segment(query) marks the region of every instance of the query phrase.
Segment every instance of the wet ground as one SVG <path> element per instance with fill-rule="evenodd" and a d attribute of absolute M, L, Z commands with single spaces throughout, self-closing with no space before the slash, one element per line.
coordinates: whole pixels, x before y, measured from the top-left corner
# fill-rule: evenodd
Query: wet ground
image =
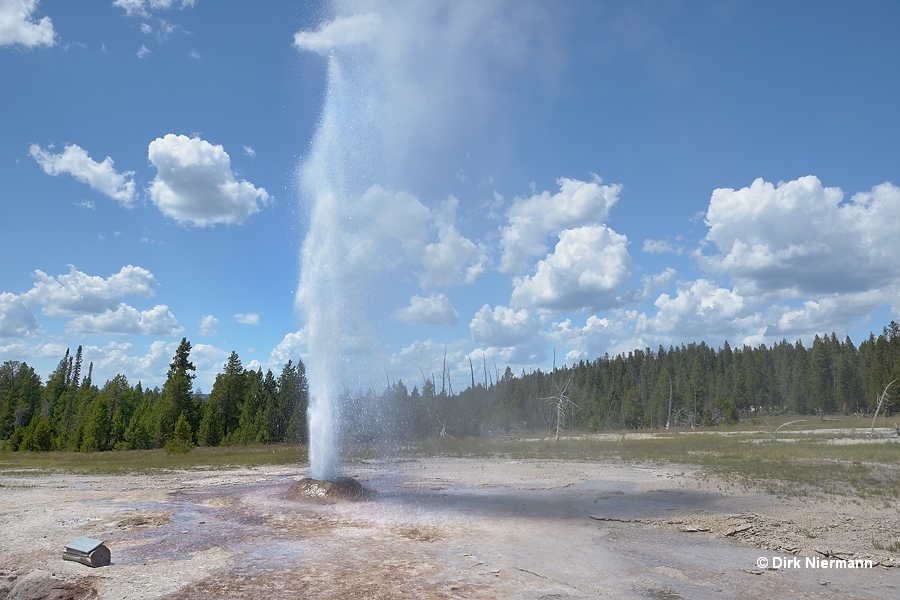
<path fill-rule="evenodd" d="M 846 540 L 872 538 L 876 527 L 896 528 L 896 513 L 867 523 L 858 510 L 827 502 L 792 502 L 753 492 L 720 491 L 722 481 L 697 482 L 694 471 L 678 466 L 643 466 L 595 463 L 437 458 L 356 465 L 346 470 L 375 494 L 363 501 L 298 501 L 288 492 L 306 474 L 304 469 L 268 468 L 193 472 L 151 477 L 0 476 L 0 524 L 6 534 L 0 557 L 0 599 L 32 572 L 73 586 L 72 598 L 132 599 L 147 598 L 543 598 L 566 599 L 608 597 L 669 598 L 877 598 L 900 597 L 900 570 L 891 556 L 871 552 Z M 103 539 L 112 552 L 112 566 L 94 569 L 60 559 L 64 544 L 81 535 Z M 874 560 L 871 568 L 822 568 L 829 558 Z"/>

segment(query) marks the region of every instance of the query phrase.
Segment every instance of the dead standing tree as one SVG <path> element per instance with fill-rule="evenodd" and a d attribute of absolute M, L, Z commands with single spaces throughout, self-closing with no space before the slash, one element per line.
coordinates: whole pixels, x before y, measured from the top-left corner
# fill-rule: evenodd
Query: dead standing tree
<path fill-rule="evenodd" d="M 870 436 L 874 435 L 875 424 L 876 422 L 877 416 L 883 404 L 887 394 L 888 388 L 895 383 L 898 379 L 894 379 L 885 387 L 880 399 L 877 404 L 876 410 L 873 418 L 872 427 L 870 431 Z"/>
<path fill-rule="evenodd" d="M 561 434 L 561 430 L 565 427 L 567 411 L 573 411 L 580 407 L 569 398 L 568 388 L 574 376 L 574 372 L 570 373 L 568 378 L 562 388 L 558 385 L 554 376 L 556 372 L 555 359 L 555 350 L 553 369 L 551 376 L 551 381 L 556 390 L 556 394 L 539 399 L 550 403 L 556 416 L 556 431 L 555 440 L 559 441 Z"/>

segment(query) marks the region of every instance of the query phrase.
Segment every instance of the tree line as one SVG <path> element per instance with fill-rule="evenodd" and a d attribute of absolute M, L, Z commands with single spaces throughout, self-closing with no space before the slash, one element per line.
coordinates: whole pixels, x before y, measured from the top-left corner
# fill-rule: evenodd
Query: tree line
<path fill-rule="evenodd" d="M 857 347 L 848 337 L 816 336 L 808 348 L 800 341 L 732 348 L 727 341 L 717 350 L 702 342 L 653 350 L 645 348 L 543 371 L 515 374 L 508 368 L 490 374 L 485 367 L 478 382 L 470 360 L 471 379 L 462 391 L 454 394 L 446 367 L 440 377 L 423 375 L 421 389 L 395 379 L 383 391 L 346 391 L 340 399 L 342 435 L 351 442 L 400 441 L 426 437 L 506 434 L 514 430 L 537 432 L 558 430 L 653 429 L 720 425 L 763 414 L 872 414 L 887 384 L 900 377 L 900 324 L 892 321 L 877 337 L 873 334 Z M 245 368 L 233 351 L 208 396 L 193 392 L 194 366 L 190 361 L 191 343 L 183 339 L 172 359 L 163 388 L 146 389 L 119 374 L 99 388 L 92 382 L 92 365 L 82 376 L 82 349 L 66 354 L 45 382 L 24 362 L 8 361 L 0 365 L 0 448 L 31 451 L 54 450 L 90 451 L 252 443 L 307 442 L 308 385 L 303 361 L 288 361 L 279 375 Z M 889 389 L 881 411 L 888 415 L 900 409 L 900 385 Z"/>
<path fill-rule="evenodd" d="M 68 349 L 44 385 L 29 364 L 17 361 L 7 361 L 0 365 L 0 447 L 9 450 L 42 451 L 56 450 L 83 451 L 165 448 L 175 450 L 188 448 L 193 445 L 217 446 L 222 444 L 251 443 L 304 442 L 306 438 L 306 412 L 308 389 L 304 363 L 288 361 L 277 378 L 271 371 L 244 369 L 237 354 L 233 351 L 222 373 L 218 374 L 209 397 L 193 390 L 196 368 L 190 360 L 191 343 L 185 338 L 180 343 L 169 367 L 163 388 L 144 389 L 140 382 L 132 386 L 124 375 L 117 375 L 98 388 L 92 380 L 92 364 L 82 373 L 82 347 L 72 355 Z"/>
<path fill-rule="evenodd" d="M 558 428 L 583 431 L 631 429 L 663 429 L 731 424 L 743 418 L 777 414 L 820 415 L 872 415 L 887 384 L 900 377 L 900 325 L 892 321 L 879 336 L 872 335 L 857 347 L 848 336 L 841 342 L 835 334 L 814 337 L 809 347 L 799 341 L 733 348 L 727 341 L 717 350 L 704 343 L 639 349 L 612 357 L 608 355 L 546 371 L 514 374 L 508 366 L 503 374 L 482 370 L 479 382 L 470 361 L 471 377 L 465 390 L 454 395 L 446 369 L 441 377 L 423 375 L 421 391 L 417 385 L 410 391 L 403 381 L 394 381 L 380 396 L 372 391 L 348 396 L 344 404 L 350 407 L 345 424 L 353 438 L 371 439 L 380 435 L 391 440 L 442 435 L 455 437 L 506 434 L 512 431 L 555 432 Z M 889 415 L 900 409 L 900 386 L 890 387 L 879 414 Z M 377 420 L 363 408 L 376 405 Z"/>

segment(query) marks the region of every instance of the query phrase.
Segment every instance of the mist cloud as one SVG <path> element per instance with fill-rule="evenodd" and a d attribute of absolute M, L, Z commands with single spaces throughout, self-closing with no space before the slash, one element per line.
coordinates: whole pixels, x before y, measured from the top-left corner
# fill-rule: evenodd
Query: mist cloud
<path fill-rule="evenodd" d="M 382 21 L 381 17 L 374 13 L 365 13 L 338 17 L 331 21 L 324 23 L 314 31 L 301 31 L 296 33 L 294 37 L 294 43 L 297 48 L 326 55 L 336 48 L 344 48 L 372 40 L 380 30 Z"/>

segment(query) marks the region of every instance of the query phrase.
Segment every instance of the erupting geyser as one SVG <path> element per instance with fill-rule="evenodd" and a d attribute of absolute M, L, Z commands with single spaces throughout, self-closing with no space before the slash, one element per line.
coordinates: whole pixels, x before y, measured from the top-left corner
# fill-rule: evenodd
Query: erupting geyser
<path fill-rule="evenodd" d="M 521 49 L 528 47 L 526 36 L 517 33 L 523 22 L 539 25 L 529 9 L 511 19 L 509 8 L 519 3 L 395 0 L 332 0 L 326 4 L 336 16 L 312 29 L 295 33 L 295 47 L 327 60 L 327 85 L 320 120 L 298 178 L 307 230 L 301 253 L 301 275 L 295 303 L 303 318 L 310 403 L 308 409 L 310 477 L 335 481 L 341 474 L 342 438 L 381 442 L 395 437 L 397 424 L 377 404 L 377 394 L 363 394 L 345 403 L 347 396 L 369 388 L 392 361 L 381 354 L 391 347 L 375 333 L 373 324 L 395 320 L 398 309 L 425 293 L 437 299 L 435 288 L 470 282 L 484 270 L 485 249 L 459 233 L 454 224 L 457 201 L 450 192 L 469 179 L 459 166 L 472 164 L 472 155 L 497 156 L 497 136 L 491 133 L 495 68 L 527 64 Z M 494 165 L 477 163 L 474 179 L 493 177 Z M 405 324 L 424 323 L 413 318 Z"/>
<path fill-rule="evenodd" d="M 304 202 L 311 206 L 308 233 L 303 245 L 300 283 L 297 295 L 297 305 L 304 315 L 306 339 L 310 402 L 308 411 L 310 476 L 319 481 L 336 481 L 340 475 L 340 463 L 342 408 L 340 399 L 346 391 L 359 388 L 366 358 L 378 344 L 368 325 L 366 299 L 372 281 L 371 257 L 360 243 L 360 230 L 368 225 L 359 215 L 356 207 L 363 192 L 372 183 L 359 175 L 365 149 L 366 130 L 372 127 L 363 111 L 357 106 L 359 82 L 343 74 L 338 57 L 331 53 L 328 59 L 328 86 L 321 119 L 308 157 L 302 167 L 299 184 Z"/>

